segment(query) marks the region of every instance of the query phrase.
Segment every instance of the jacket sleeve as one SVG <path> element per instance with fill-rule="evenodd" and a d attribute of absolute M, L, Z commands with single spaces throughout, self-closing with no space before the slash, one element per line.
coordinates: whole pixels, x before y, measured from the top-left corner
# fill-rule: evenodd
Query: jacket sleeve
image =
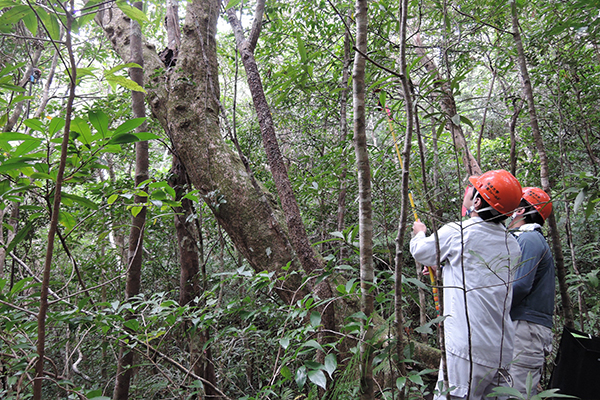
<path fill-rule="evenodd" d="M 410 240 L 410 251 L 416 261 L 427 266 L 436 265 L 436 254 L 435 235 L 426 236 L 424 232 L 420 232 Z M 456 224 L 447 224 L 438 230 L 438 234 L 440 247 L 440 263 L 443 263 L 448 257 L 450 250 L 451 250 L 452 238 L 459 229 Z"/>
<path fill-rule="evenodd" d="M 515 272 L 513 280 L 513 305 L 518 304 L 529 294 L 532 288 L 536 274 L 537 268 L 541 260 L 541 250 L 539 245 L 536 240 L 537 233 L 532 232 L 525 232 L 516 237 L 521 249 L 521 255 L 520 262 Z"/>

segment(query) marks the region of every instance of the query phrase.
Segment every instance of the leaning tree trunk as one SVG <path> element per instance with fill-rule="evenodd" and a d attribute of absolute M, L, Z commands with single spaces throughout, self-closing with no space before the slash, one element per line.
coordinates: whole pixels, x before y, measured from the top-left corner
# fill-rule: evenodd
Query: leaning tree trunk
<path fill-rule="evenodd" d="M 258 68 L 254 55 L 254 51 L 260 32 L 264 10 L 264 0 L 258 0 L 256 8 L 253 26 L 248 39 L 244 37 L 243 30 L 233 8 L 227 10 L 228 18 L 234 32 L 238 49 L 246 72 L 248 83 L 257 115 L 263 141 L 263 145 L 282 207 L 292 246 L 304 270 L 309 274 L 318 274 L 323 272 L 324 263 L 316 254 L 309 240 L 291 184 L 288 176 L 287 171 L 278 143 L 269 105 L 266 98 Z M 334 307 L 319 306 L 323 327 L 319 334 L 320 339 L 326 341 L 324 331 L 334 332 L 336 328 Z M 333 293 L 328 282 L 324 280 L 312 289 L 320 300 L 333 299 Z"/>
<path fill-rule="evenodd" d="M 368 319 L 363 322 L 367 324 L 363 329 L 363 338 L 360 348 L 360 399 L 369 400 L 374 398 L 373 364 L 373 351 L 372 347 L 373 331 L 371 320 L 374 308 L 374 298 L 372 289 L 374 277 L 373 264 L 373 238 L 371 174 L 367 148 L 365 114 L 365 74 L 367 46 L 368 6 L 367 0 L 356 0 L 355 6 L 356 26 L 356 50 L 354 59 L 353 78 L 354 142 L 358 175 L 359 205 L 359 241 L 360 263 L 361 301 L 361 310 Z"/>
<path fill-rule="evenodd" d="M 526 99 L 529 111 L 530 123 L 532 129 L 532 133 L 540 159 L 540 176 L 542 189 L 550 195 L 552 188 L 549 178 L 549 170 L 548 159 L 544 143 L 539 128 L 531 82 L 529 77 L 527 65 L 520 33 L 516 1 L 512 0 L 511 5 L 513 35 L 518 54 L 518 60 L 521 76 L 523 93 Z M 551 213 L 547 220 L 550 230 L 558 280 L 559 284 L 563 312 L 565 320 L 565 325 L 572 328 L 574 327 L 574 320 L 572 303 L 567 290 L 566 277 L 566 270 L 560 237 L 554 213 Z"/>
<path fill-rule="evenodd" d="M 40 290 L 40 306 L 37 321 L 37 357 L 35 368 L 36 372 L 33 384 L 33 400 L 42 400 L 42 385 L 44 377 L 45 342 L 45 326 L 48 307 L 48 295 L 49 291 L 50 275 L 54 245 L 54 241 L 58 227 L 58 219 L 60 210 L 62 183 L 66 162 L 74 98 L 75 98 L 77 64 L 72 49 L 71 27 L 74 19 L 72 12 L 66 13 L 66 29 L 67 33 L 66 38 L 65 45 L 69 53 L 70 68 L 69 79 L 69 95 L 65 112 L 65 125 L 62 139 L 60 160 L 56 178 L 56 185 L 54 191 L 54 196 L 51 213 L 51 219 L 48 233 L 47 246 L 44 266 L 42 282 Z M 69 10 L 74 10 L 74 0 L 70 1 Z"/>
<path fill-rule="evenodd" d="M 133 216 L 129 238 L 128 269 L 125 294 L 127 300 L 140 293 L 144 230 L 147 209 L 144 205 L 137 215 Z M 134 352 L 125 345 L 121 345 L 113 395 L 113 400 L 126 400 L 129 395 L 130 384 L 133 374 Z M 130 28 L 131 62 L 138 64 L 142 68 L 131 68 L 129 73 L 132 80 L 142 87 L 144 86 L 144 62 L 142 50 L 142 35 L 139 23 L 132 18 Z M 136 142 L 135 187 L 148 179 L 148 169 L 149 165 L 148 154 L 148 141 Z M 145 97 L 143 92 L 132 91 L 132 110 L 135 118 L 145 117 Z M 147 201 L 147 197 L 136 195 L 134 199 L 135 203 L 143 205 Z M 145 123 L 136 128 L 137 133 L 145 131 L 147 124 Z M 134 6 L 141 10 L 143 2 L 135 2 Z M 136 318 L 132 315 L 128 315 L 127 319 Z"/>

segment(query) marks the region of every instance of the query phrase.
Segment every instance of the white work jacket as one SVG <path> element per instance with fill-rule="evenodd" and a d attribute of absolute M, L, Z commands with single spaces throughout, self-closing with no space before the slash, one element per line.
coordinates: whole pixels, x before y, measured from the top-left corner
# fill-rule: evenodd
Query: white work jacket
<path fill-rule="evenodd" d="M 438 232 L 443 282 L 443 314 L 448 317 L 444 320 L 446 349 L 449 353 L 484 366 L 495 368 L 506 367 L 512 360 L 514 329 L 509 315 L 512 297 L 510 282 L 511 270 L 517 266 L 520 258 L 520 248 L 516 240 L 503 225 L 484 221 L 479 217 L 473 217 L 466 221 L 444 225 Z M 436 261 L 435 235 L 427 237 L 421 232 L 410 241 L 410 250 L 415 260 L 424 265 L 435 265 Z"/>

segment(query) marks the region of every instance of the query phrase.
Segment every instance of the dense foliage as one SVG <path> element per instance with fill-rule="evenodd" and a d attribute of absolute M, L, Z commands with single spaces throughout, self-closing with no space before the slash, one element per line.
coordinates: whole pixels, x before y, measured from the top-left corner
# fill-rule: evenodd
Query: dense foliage
<path fill-rule="evenodd" d="M 51 269 L 46 334 L 44 398 L 111 398 L 120 345 L 137 352 L 131 399 L 185 399 L 203 395 L 206 383 L 191 373 L 193 337 L 202 336 L 203 362 L 212 362 L 221 396 L 244 399 L 349 398 L 357 398 L 358 344 L 362 322 L 369 319 L 377 329 L 374 365 L 380 398 L 395 398 L 405 385 L 411 398 L 424 398 L 436 373 L 414 359 L 414 345 L 404 351 L 411 369 L 407 377 L 398 377 L 392 347 L 394 256 L 401 197 L 399 161 L 393 138 L 401 142 L 406 125 L 398 65 L 399 2 L 383 0 L 369 2 L 369 37 L 367 71 L 367 123 L 372 179 L 375 275 L 375 317 L 353 311 L 339 317 L 342 340 L 324 343 L 317 339 L 322 316 L 315 310 L 329 301 L 310 294 L 289 304 L 276 294 L 280 278 L 266 264 L 261 272 L 251 267 L 212 215 L 223 201 L 217 192 L 205 195 L 186 185 L 186 198 L 193 202 L 194 213 L 187 218 L 197 227 L 196 247 L 200 255 L 199 291 L 193 302 L 179 305 L 180 261 L 174 219 L 180 200 L 170 185 L 173 142 L 161 124 L 149 117 L 148 132 L 134 132 L 145 121 L 132 117 L 129 92 L 140 88 L 127 78 L 128 63 L 118 58 L 93 19 L 100 1 L 92 0 L 74 14 L 73 45 L 69 50 L 64 43 L 67 6 L 51 1 L 32 2 L 0 1 L 0 129 L 0 398 L 11 399 L 32 397 L 42 274 L 60 159 L 62 130 L 71 121 L 56 240 Z M 410 184 L 418 216 L 432 225 L 459 219 L 465 171 L 446 124 L 448 119 L 460 125 L 483 170 L 515 167 L 522 186 L 540 186 L 539 160 L 521 90 L 508 3 L 490 0 L 452 3 L 422 0 L 409 2 L 408 72 L 413 86 L 417 124 L 412 146 Z M 352 58 L 344 59 L 345 33 L 353 34 L 352 2 L 302 1 L 268 1 L 255 55 L 271 107 L 281 149 L 309 237 L 327 265 L 317 276 L 301 276 L 305 283 L 335 278 L 336 296 L 354 304 L 359 293 L 356 168 L 350 133 L 340 129 L 342 75 Z M 583 0 L 518 2 L 522 34 L 544 142 L 551 167 L 552 196 L 565 256 L 568 292 L 575 307 L 576 328 L 600 335 L 600 212 L 600 144 L 598 2 Z M 241 151 L 255 178 L 276 194 L 232 32 L 223 17 L 217 34 L 222 136 L 231 147 Z M 436 348 L 433 301 L 418 269 L 408 259 L 403 280 L 405 330 L 412 338 Z M 124 294 L 128 266 L 127 237 L 132 219 L 145 206 L 148 211 L 144 232 L 141 295 L 127 299 Z M 145 15 L 120 0 L 116 2 L 123 12 L 142 23 L 142 32 L 159 50 L 167 46 L 162 2 L 145 2 Z M 135 142 L 150 142 L 150 178 L 136 188 L 134 182 Z M 69 74 L 68 50 L 77 62 L 77 91 L 72 115 L 64 115 Z M 448 83 L 457 105 L 457 115 L 444 115 L 441 85 Z M 254 5 L 231 1 L 239 10 L 249 28 Z M 557 341 L 564 323 L 561 300 L 557 298 L 555 325 Z M 435 74 L 423 67 L 423 49 L 438 66 Z M 136 193 L 149 198 L 146 206 L 133 201 Z M 340 192 L 347 191 L 340 225 Z M 420 309 L 430 317 L 424 327 L 420 319 Z M 283 275 L 299 273 L 289 266 Z M 350 96 L 347 120 L 352 122 Z"/>

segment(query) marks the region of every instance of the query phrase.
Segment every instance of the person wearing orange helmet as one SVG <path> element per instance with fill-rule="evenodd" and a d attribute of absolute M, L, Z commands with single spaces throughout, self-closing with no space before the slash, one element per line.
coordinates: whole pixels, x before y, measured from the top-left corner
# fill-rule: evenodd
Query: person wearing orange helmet
<path fill-rule="evenodd" d="M 522 251 L 521 262 L 513 276 L 513 300 L 511 310 L 511 317 L 515 326 L 514 361 L 509 370 L 514 382 L 513 387 L 525 395 L 527 393 L 526 380 L 529 373 L 532 377 L 531 395 L 536 394 L 546 356 L 552 351 L 552 333 L 555 290 L 555 266 L 551 251 L 541 231 L 542 227 L 552 211 L 552 203 L 547 193 L 537 187 L 525 187 L 523 191 L 520 207 L 515 212 L 509 227 L 515 235 Z"/>
<path fill-rule="evenodd" d="M 497 386 L 506 386 L 503 372 L 512 360 L 514 328 L 509 315 L 512 294 L 510 286 L 511 270 L 517 267 L 521 252 L 516 239 L 507 230 L 503 223 L 519 205 L 521 198 L 521 186 L 515 177 L 506 170 L 496 170 L 468 178 L 471 185 L 463 200 L 469 220 L 446 224 L 438 230 L 439 260 L 442 265 L 444 326 L 448 379 L 450 399 L 483 399 Z M 413 237 L 410 243 L 410 251 L 416 261 L 426 265 L 435 265 L 437 260 L 436 235 L 425 236 L 426 226 L 418 221 L 413 224 Z M 441 367 L 438 381 L 443 382 Z M 438 394 L 436 398 L 445 398 L 445 395 Z"/>

